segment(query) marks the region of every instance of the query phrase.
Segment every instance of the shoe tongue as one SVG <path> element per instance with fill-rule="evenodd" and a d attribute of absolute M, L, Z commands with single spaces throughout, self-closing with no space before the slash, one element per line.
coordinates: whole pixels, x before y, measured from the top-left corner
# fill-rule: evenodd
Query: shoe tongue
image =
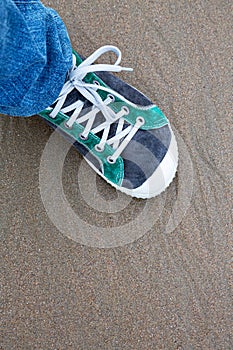
<path fill-rule="evenodd" d="M 66 107 L 70 105 L 78 100 L 82 100 L 80 101 L 84 102 L 83 110 L 91 107 L 92 105 L 92 103 L 85 98 L 78 90 L 74 89 L 67 95 L 67 96 L 65 101 L 62 107 L 62 108 Z M 71 116 L 73 112 L 73 110 L 70 111 L 66 113 L 69 116 Z"/>
<path fill-rule="evenodd" d="M 80 116 L 85 114 L 89 111 L 91 110 L 92 104 L 87 100 L 75 89 L 73 89 L 67 96 L 67 97 L 64 103 L 63 108 L 69 105 L 70 105 L 78 100 L 84 101 L 84 105 L 82 110 L 80 114 Z M 105 122 L 105 119 L 101 112 L 100 112 L 96 115 L 92 128 L 93 129 L 98 126 L 104 122 Z M 111 124 L 108 139 L 109 139 L 114 136 L 115 136 L 117 127 L 117 122 Z M 101 138 L 103 134 L 103 130 L 102 130 L 95 135 L 99 137 L 100 138 Z M 74 110 L 67 112 L 66 115 L 70 117 L 72 115 L 73 111 Z M 125 121 L 123 129 L 124 130 L 129 124 Z M 85 128 L 86 123 L 87 122 L 81 124 L 84 126 Z"/>
<path fill-rule="evenodd" d="M 115 122 L 111 124 L 108 136 L 108 140 L 109 139 L 115 136 L 117 128 L 118 122 Z M 102 129 L 102 131 L 96 134 L 96 137 L 97 135 L 100 139 L 102 137 L 103 131 Z M 123 128 L 123 130 L 129 125 L 125 120 L 125 122 Z"/>
<path fill-rule="evenodd" d="M 62 108 L 66 107 L 70 105 L 78 100 L 84 101 L 84 105 L 80 115 L 81 116 L 87 113 L 91 110 L 92 106 L 92 103 L 86 99 L 75 89 L 73 89 L 67 96 Z M 105 118 L 100 111 L 96 116 L 93 124 L 92 129 L 98 126 L 104 122 L 105 122 Z M 116 127 L 113 123 L 110 128 L 109 138 L 115 135 Z M 101 138 L 103 133 L 103 130 L 95 134 L 100 138 Z M 66 115 L 70 117 L 72 115 L 73 111 L 74 110 L 70 110 L 72 111 L 66 112 Z M 86 123 L 87 122 L 82 123 L 82 124 L 85 128 Z"/>

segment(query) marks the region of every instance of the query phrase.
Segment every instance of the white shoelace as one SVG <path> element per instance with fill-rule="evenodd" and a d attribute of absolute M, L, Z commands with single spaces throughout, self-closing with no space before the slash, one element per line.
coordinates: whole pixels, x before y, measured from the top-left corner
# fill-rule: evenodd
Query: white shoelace
<path fill-rule="evenodd" d="M 86 140 L 89 133 L 96 134 L 103 130 L 102 136 L 99 144 L 95 146 L 96 151 L 101 152 L 104 148 L 106 143 L 114 148 L 114 154 L 107 158 L 109 163 L 114 163 L 138 130 L 144 123 L 144 119 L 139 116 L 134 125 L 128 125 L 123 131 L 124 123 L 124 119 L 123 117 L 129 113 L 128 107 L 124 107 L 116 114 L 108 105 L 112 102 L 114 102 L 114 96 L 119 98 L 128 104 L 132 104 L 117 92 L 102 86 L 95 82 L 94 84 L 86 83 L 83 79 L 87 73 L 101 71 L 119 72 L 123 70 L 130 71 L 133 69 L 120 66 L 119 64 L 121 60 L 121 52 L 116 46 L 103 46 L 97 50 L 78 66 L 75 65 L 76 59 L 73 55 L 73 66 L 69 74 L 69 80 L 65 83 L 57 100 L 55 101 L 56 105 L 49 115 L 54 119 L 60 110 L 64 114 L 71 111 L 74 111 L 65 124 L 66 128 L 71 128 L 76 123 L 82 123 L 86 122 L 83 132 L 79 136 L 81 139 Z M 84 106 L 84 101 L 78 100 L 66 107 L 62 108 L 67 96 L 73 89 L 77 89 L 86 99 L 90 101 L 93 106 L 86 114 L 79 116 Z M 117 60 L 113 65 L 107 64 L 92 64 L 103 54 L 112 51 L 117 55 Z M 106 120 L 94 128 L 93 126 L 96 115 L 101 112 L 105 119 Z M 118 121 L 118 123 L 115 135 L 109 139 L 108 138 L 111 124 Z M 108 97 L 103 101 L 97 92 L 98 89 L 108 92 Z"/>

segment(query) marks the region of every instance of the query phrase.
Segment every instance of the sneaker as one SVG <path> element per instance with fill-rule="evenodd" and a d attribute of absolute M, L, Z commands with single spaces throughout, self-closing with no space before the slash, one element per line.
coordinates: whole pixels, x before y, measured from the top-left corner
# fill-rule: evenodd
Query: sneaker
<path fill-rule="evenodd" d="M 175 137 L 168 120 L 158 107 L 154 104 L 143 94 L 133 87 L 125 83 L 110 72 L 119 72 L 123 70 L 131 71 L 133 69 L 120 66 L 121 56 L 120 50 L 114 46 L 103 46 L 97 50 L 85 60 L 73 50 L 73 68 L 69 71 L 67 79 L 57 100 L 49 107 L 39 113 L 53 128 L 57 128 L 77 149 L 81 153 L 92 168 L 103 178 L 115 188 L 131 196 L 139 198 L 150 198 L 159 194 L 170 184 L 175 175 L 178 162 L 178 152 Z M 115 64 L 97 64 L 93 63 L 105 52 L 114 52 L 117 57 Z"/>

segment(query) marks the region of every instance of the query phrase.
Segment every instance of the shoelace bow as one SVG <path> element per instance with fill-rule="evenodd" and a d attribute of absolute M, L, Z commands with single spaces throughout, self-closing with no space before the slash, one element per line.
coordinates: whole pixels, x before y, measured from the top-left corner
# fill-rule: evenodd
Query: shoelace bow
<path fill-rule="evenodd" d="M 120 66 L 119 64 L 121 60 L 121 52 L 116 46 L 103 46 L 97 50 L 78 66 L 75 65 L 76 59 L 73 54 L 73 66 L 69 74 L 69 80 L 65 83 L 59 96 L 55 102 L 56 104 L 54 108 L 49 114 L 51 118 L 55 118 L 59 111 L 65 113 L 72 111 L 73 112 L 68 121 L 66 121 L 65 126 L 70 129 L 76 123 L 82 123 L 86 122 L 83 132 L 79 136 L 81 139 L 86 140 L 90 132 L 96 134 L 103 130 L 102 136 L 99 143 L 95 147 L 96 151 L 100 152 L 104 150 L 105 144 L 111 145 L 115 152 L 107 159 L 109 163 L 114 163 L 138 130 L 144 123 L 144 119 L 142 117 L 138 117 L 134 125 L 129 125 L 123 129 L 124 125 L 124 119 L 123 117 L 129 113 L 128 106 L 124 107 L 116 114 L 108 105 L 114 101 L 115 97 L 117 97 L 129 104 L 131 103 L 118 93 L 106 87 L 99 85 L 97 81 L 93 84 L 83 81 L 84 77 L 91 72 L 104 71 L 119 72 L 123 70 L 128 71 L 132 71 L 132 69 Z M 79 116 L 84 106 L 84 101 L 78 100 L 66 107 L 62 107 L 65 101 L 67 96 L 75 87 L 87 100 L 91 102 L 92 106 L 91 110 L 81 116 Z M 117 55 L 117 61 L 113 64 L 92 64 L 103 54 L 112 51 Z M 104 122 L 93 128 L 94 121 L 96 116 L 100 111 L 106 120 Z M 114 136 L 108 139 L 111 124 L 118 121 L 118 123 L 115 134 Z M 102 90 L 108 93 L 107 98 L 103 101 L 97 92 L 97 90 Z"/>

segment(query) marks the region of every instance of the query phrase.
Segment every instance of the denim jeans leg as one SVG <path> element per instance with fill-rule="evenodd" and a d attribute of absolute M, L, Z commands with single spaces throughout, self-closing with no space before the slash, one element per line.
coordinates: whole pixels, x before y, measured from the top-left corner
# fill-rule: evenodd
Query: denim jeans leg
<path fill-rule="evenodd" d="M 67 30 L 63 22 L 59 16 L 53 9 L 47 8 L 38 0 L 4 0 L 0 5 L 0 108 L 0 112 L 6 114 L 14 116 L 29 116 L 39 112 L 54 102 L 58 96 L 64 84 L 68 70 L 72 67 L 72 49 Z"/>

